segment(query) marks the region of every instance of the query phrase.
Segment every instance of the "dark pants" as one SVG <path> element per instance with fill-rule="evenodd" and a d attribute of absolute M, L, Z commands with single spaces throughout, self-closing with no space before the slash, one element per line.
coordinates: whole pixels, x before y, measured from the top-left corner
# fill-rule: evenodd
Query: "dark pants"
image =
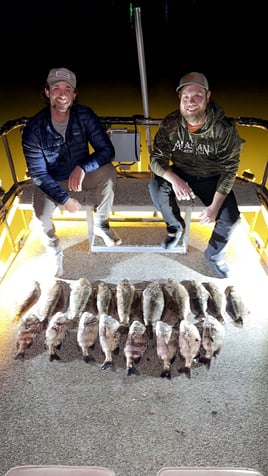
<path fill-rule="evenodd" d="M 205 255 L 208 260 L 213 260 L 218 261 L 223 259 L 226 247 L 228 243 L 235 225 L 238 223 L 240 215 L 234 193 L 231 191 L 226 197 L 218 213 L 213 231 L 209 240 Z M 182 219 L 178 201 L 177 201 L 171 184 L 159 176 L 155 176 L 149 183 L 149 190 L 154 206 L 160 211 L 167 226 L 168 233 L 174 233 L 182 227 L 183 219 Z M 202 178 L 190 176 L 179 170 L 174 169 L 175 173 L 188 183 L 195 194 L 203 202 L 205 206 L 209 206 L 212 202 L 217 186 L 219 176 L 207 178 Z"/>

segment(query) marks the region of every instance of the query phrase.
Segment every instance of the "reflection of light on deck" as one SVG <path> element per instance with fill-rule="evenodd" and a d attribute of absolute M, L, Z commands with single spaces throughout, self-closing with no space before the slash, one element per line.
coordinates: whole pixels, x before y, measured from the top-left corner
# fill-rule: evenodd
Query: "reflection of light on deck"
<path fill-rule="evenodd" d="M 1 315 L 0 320 L 0 334 L 3 335 L 15 325 L 10 322 L 15 312 L 15 304 L 18 294 L 18 290 L 33 277 L 40 281 L 48 278 L 50 271 L 50 264 L 44 248 L 40 241 L 37 230 L 34 228 L 29 235 L 25 244 L 13 263 L 7 275 L 0 286 Z M 254 294 L 254 286 L 259 290 L 264 287 L 267 279 L 265 272 L 260 271 L 260 257 L 252 243 L 242 222 L 235 230 L 226 252 L 226 260 L 230 266 L 231 272 L 231 280 L 250 297 Z M 81 221 L 57 220 L 56 225 L 57 234 L 65 247 L 80 246 L 85 241 L 81 253 L 87 253 L 88 228 L 86 220 Z M 184 260 L 186 265 L 190 269 L 194 259 L 196 251 L 202 254 L 205 249 L 214 226 L 214 223 L 201 225 L 197 216 L 190 224 L 189 263 L 187 255 Z M 163 227 L 163 237 L 166 232 L 164 222 L 126 223 L 121 221 L 120 218 L 111 225 L 119 228 L 124 226 L 131 227 Z M 226 280 L 219 280 L 220 284 L 226 285 Z M 148 213 L 143 215 L 143 219 L 148 218 Z M 254 275 L 254 281 L 249 277 Z M 173 259 L 171 254 L 168 259 Z M 178 259 L 175 254 L 174 259 Z"/>

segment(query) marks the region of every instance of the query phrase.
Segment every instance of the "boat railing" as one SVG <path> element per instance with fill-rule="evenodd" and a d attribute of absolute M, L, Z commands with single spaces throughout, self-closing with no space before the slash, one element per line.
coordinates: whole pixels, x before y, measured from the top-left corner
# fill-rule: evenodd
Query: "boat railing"
<path fill-rule="evenodd" d="M 23 128 L 31 118 L 24 116 L 5 122 L 0 128 L 0 135 L 3 142 L 4 148 L 13 182 L 8 191 L 5 191 L 1 182 L 0 185 L 0 202 L 1 216 L 3 215 L 2 210 L 10 200 L 20 193 L 22 187 L 28 184 L 30 180 L 27 176 L 22 180 L 19 179 L 16 169 L 16 162 L 14 159 L 9 142 L 9 134 L 13 131 L 18 129 L 22 131 Z M 147 118 L 142 115 L 133 115 L 131 116 L 101 116 L 100 121 L 106 130 L 109 130 L 112 126 L 129 125 L 133 125 L 135 131 L 142 127 L 160 126 L 162 119 L 160 118 Z M 260 118 L 242 116 L 237 118 L 229 117 L 228 119 L 235 124 L 242 126 L 254 127 L 268 130 L 268 120 Z M 265 171 L 263 180 L 260 186 L 262 194 L 262 198 L 265 202 L 266 208 L 268 203 L 267 194 L 267 185 L 266 187 L 268 165 L 267 164 Z"/>

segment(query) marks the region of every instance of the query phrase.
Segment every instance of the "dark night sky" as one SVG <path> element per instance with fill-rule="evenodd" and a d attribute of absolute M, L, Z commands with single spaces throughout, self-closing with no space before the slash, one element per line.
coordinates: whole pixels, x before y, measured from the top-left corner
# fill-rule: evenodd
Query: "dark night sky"
<path fill-rule="evenodd" d="M 8 1 L 1 5 L 1 68 L 0 85 L 19 85 L 23 83 L 34 86 L 42 84 L 50 68 L 63 65 L 75 71 L 81 82 L 105 77 L 109 80 L 123 77 L 130 80 L 139 80 L 139 75 L 135 26 L 130 20 L 130 2 L 126 0 L 89 0 L 87 5 L 84 0 L 47 0 L 43 2 L 28 0 Z M 212 80 L 217 78 L 266 82 L 266 38 L 267 28 L 262 3 L 258 1 L 249 4 L 243 0 L 153 0 L 133 0 L 133 7 L 140 7 L 146 64 L 148 80 L 153 82 L 159 78 L 176 78 L 191 70 L 199 70 L 208 75 Z"/>

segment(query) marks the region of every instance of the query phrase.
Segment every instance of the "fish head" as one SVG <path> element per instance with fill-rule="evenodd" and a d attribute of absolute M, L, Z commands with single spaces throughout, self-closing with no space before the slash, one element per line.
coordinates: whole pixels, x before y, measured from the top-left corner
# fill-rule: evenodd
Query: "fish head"
<path fill-rule="evenodd" d="M 160 320 L 156 322 L 155 326 L 156 336 L 160 336 L 165 337 L 170 336 L 172 331 L 172 326 L 167 323 Z"/>
<path fill-rule="evenodd" d="M 100 329 L 114 331 L 118 329 L 120 325 L 120 322 L 118 321 L 113 317 L 112 316 L 105 313 L 101 313 L 99 317 L 99 325 Z"/>
<path fill-rule="evenodd" d="M 131 324 L 129 330 L 129 334 L 133 335 L 134 334 L 141 335 L 145 333 L 146 329 L 145 325 L 141 322 L 137 320 L 134 320 Z"/>

